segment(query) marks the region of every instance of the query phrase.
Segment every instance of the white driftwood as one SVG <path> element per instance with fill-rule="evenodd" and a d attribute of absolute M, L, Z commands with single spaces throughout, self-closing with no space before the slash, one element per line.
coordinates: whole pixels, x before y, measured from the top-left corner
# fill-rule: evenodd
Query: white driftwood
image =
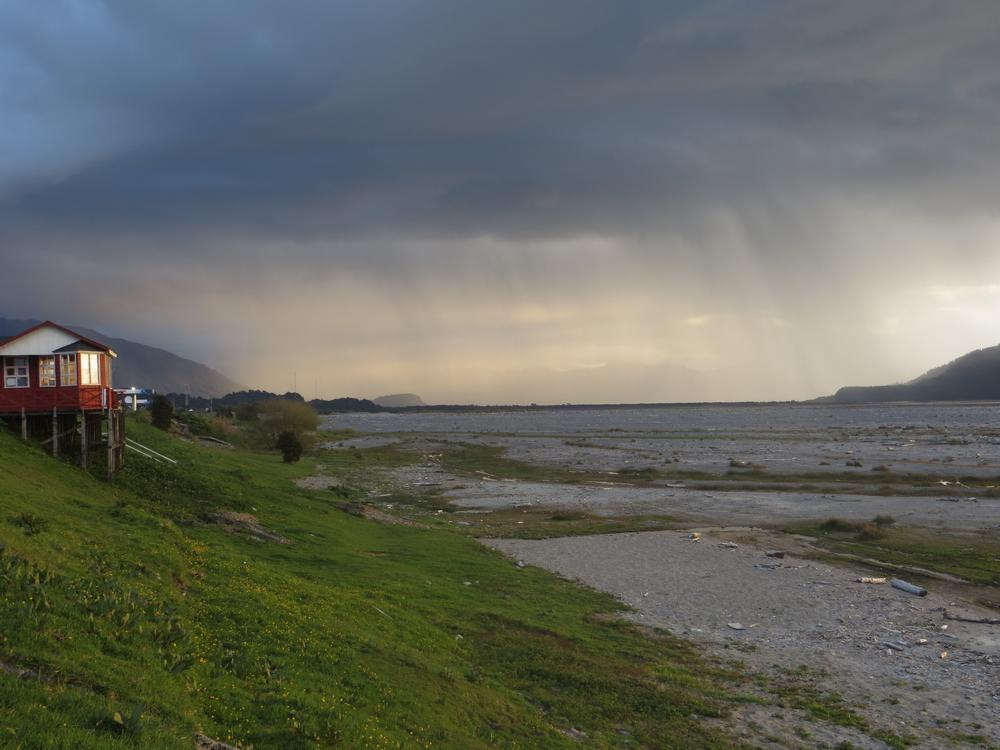
<path fill-rule="evenodd" d="M 860 577 L 855 579 L 856 582 L 866 584 L 883 584 L 887 583 L 887 578 L 883 577 Z"/>

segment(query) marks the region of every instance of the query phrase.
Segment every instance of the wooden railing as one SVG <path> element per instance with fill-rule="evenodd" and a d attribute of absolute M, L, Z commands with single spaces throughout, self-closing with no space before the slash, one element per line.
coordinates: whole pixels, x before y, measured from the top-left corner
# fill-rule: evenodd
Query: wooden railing
<path fill-rule="evenodd" d="M 116 395 L 113 390 L 104 386 L 71 386 L 65 387 L 19 389 L 9 388 L 0 388 L 0 414 L 20 414 L 22 409 L 28 413 L 46 413 L 55 409 L 59 411 L 89 411 L 113 408 L 117 405 Z"/>

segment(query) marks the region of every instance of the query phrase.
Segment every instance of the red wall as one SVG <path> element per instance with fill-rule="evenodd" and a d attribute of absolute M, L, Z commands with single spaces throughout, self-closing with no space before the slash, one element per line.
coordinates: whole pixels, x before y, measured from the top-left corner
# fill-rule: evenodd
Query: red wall
<path fill-rule="evenodd" d="M 20 414 L 22 409 L 28 412 L 50 412 L 54 408 L 61 411 L 98 410 L 115 405 L 115 394 L 107 385 L 109 364 L 107 355 L 100 354 L 100 368 L 102 385 L 86 385 L 43 387 L 39 386 L 39 356 L 28 356 L 28 371 L 30 387 L 26 388 L 5 388 L 5 378 L 0 377 L 0 414 Z M 60 382 L 58 354 L 56 356 L 56 379 Z M 79 381 L 79 369 L 76 377 Z"/>

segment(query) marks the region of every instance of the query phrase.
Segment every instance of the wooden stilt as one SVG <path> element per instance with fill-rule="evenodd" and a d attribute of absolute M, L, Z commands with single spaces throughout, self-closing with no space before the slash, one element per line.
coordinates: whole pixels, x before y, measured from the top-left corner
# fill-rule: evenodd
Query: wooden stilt
<path fill-rule="evenodd" d="M 59 435 L 58 412 L 56 408 L 53 408 L 52 419 L 52 451 L 53 457 L 58 457 L 59 453 Z"/>
<path fill-rule="evenodd" d="M 22 408 L 21 413 L 21 425 L 22 439 L 26 442 L 28 439 L 28 424 L 27 419 L 26 412 L 24 408 Z"/>
<path fill-rule="evenodd" d="M 116 443 L 115 430 L 115 421 L 113 416 L 113 412 L 110 408 L 107 412 L 108 425 L 107 423 L 107 463 L 108 481 L 112 481 L 115 473 L 115 447 Z"/>
<path fill-rule="evenodd" d="M 81 466 L 85 471 L 88 467 L 88 447 L 89 435 L 87 415 L 85 411 L 81 411 Z"/>

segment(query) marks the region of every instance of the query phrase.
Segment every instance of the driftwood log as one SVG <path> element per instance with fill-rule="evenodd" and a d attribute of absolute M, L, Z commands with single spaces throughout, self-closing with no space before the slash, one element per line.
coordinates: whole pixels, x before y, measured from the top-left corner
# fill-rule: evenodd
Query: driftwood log
<path fill-rule="evenodd" d="M 958 621 L 981 624 L 1000 625 L 1000 618 L 993 618 L 984 616 L 972 615 L 968 615 L 960 613 L 952 613 L 945 609 L 944 612 L 944 618 L 950 620 Z"/>
<path fill-rule="evenodd" d="M 889 582 L 892 587 L 917 596 L 926 596 L 928 592 L 926 589 L 909 583 L 898 578 L 894 578 Z"/>

